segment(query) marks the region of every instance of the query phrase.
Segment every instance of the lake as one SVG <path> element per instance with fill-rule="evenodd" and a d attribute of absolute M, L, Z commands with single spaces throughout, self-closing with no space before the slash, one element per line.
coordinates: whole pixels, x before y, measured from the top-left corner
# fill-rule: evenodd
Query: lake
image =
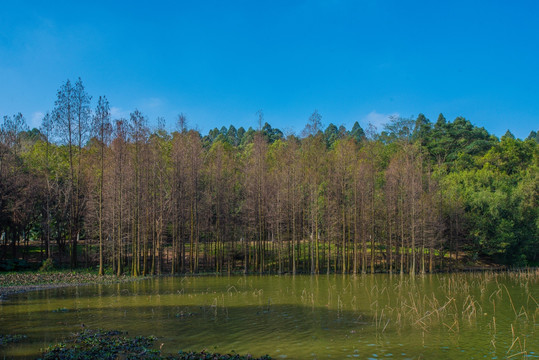
<path fill-rule="evenodd" d="M 72 287 L 19 294 L 0 304 L 0 334 L 28 334 L 27 342 L 0 348 L 7 358 L 36 358 L 41 349 L 85 327 L 128 331 L 130 335 L 157 336 L 156 346 L 167 352 L 182 350 L 203 350 L 223 353 L 233 352 L 260 355 L 268 354 L 277 359 L 401 359 L 434 358 L 455 359 L 523 357 L 539 358 L 539 270 L 525 272 L 437 274 L 409 276 L 378 274 L 374 275 L 208 276 L 166 277 L 119 284 Z"/>

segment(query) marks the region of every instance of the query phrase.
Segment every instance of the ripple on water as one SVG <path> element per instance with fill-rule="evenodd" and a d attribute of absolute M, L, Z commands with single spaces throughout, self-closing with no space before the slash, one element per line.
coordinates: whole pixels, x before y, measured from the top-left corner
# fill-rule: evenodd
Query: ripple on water
<path fill-rule="evenodd" d="M 98 296 L 93 288 L 64 289 L 60 292 L 50 291 L 29 294 L 22 298 L 0 304 L 2 330 L 13 333 L 23 331 L 37 339 L 32 346 L 38 354 L 40 348 L 47 346 L 49 339 L 67 335 L 83 322 L 86 326 L 126 330 L 131 334 L 152 335 L 163 338 L 168 353 L 188 345 L 193 350 L 216 346 L 224 352 L 234 349 L 241 353 L 268 354 L 276 358 L 307 359 L 314 358 L 438 358 L 503 358 L 512 341 L 511 325 L 515 317 L 511 301 L 517 310 L 524 306 L 528 315 L 534 313 L 536 306 L 521 289 L 523 281 L 502 275 L 441 274 L 413 279 L 409 277 L 367 276 L 225 277 L 172 278 L 101 288 Z M 497 348 L 505 350 L 492 351 L 491 343 L 492 337 L 487 330 L 491 318 L 478 316 L 472 327 L 467 322 L 459 322 L 458 334 L 454 333 L 453 320 L 429 324 L 428 332 L 411 325 L 400 328 L 392 320 L 382 334 L 372 321 L 384 311 L 384 318 L 377 323 L 384 325 L 386 320 L 398 315 L 390 309 L 398 309 L 405 325 L 405 317 L 410 306 L 424 306 L 418 312 L 429 311 L 429 301 L 443 306 L 448 297 L 457 299 L 446 308 L 450 316 L 455 313 L 458 321 L 467 297 L 473 297 L 476 306 L 488 314 L 492 314 L 492 301 L 496 301 Z M 537 358 L 539 343 L 533 322 L 526 323 L 521 316 L 515 327 L 515 333 L 525 339 L 529 358 Z M 530 277 L 526 284 L 532 294 L 539 294 L 537 278 Z M 471 286 L 461 293 L 454 290 L 456 285 L 476 282 L 481 289 Z M 64 308 L 71 310 L 67 312 L 52 312 Z M 508 289 L 498 292 L 500 284 Z M 277 343 L 280 348 L 272 351 Z"/>

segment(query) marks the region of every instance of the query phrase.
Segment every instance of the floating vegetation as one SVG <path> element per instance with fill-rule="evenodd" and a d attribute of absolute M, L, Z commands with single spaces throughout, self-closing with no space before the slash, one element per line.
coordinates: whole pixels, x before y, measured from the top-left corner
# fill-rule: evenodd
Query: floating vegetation
<path fill-rule="evenodd" d="M 52 312 L 56 313 L 60 313 L 69 312 L 69 309 L 65 308 L 59 308 L 52 311 Z"/>
<path fill-rule="evenodd" d="M 56 360 L 96 359 L 112 360 L 118 358 L 143 359 L 155 359 L 159 355 L 159 351 L 150 349 L 155 338 L 151 337 L 138 337 L 130 338 L 125 336 L 126 334 L 119 331 L 85 330 L 76 335 L 72 341 L 64 342 L 49 347 L 43 355 L 42 359 L 47 360 L 58 359 Z"/>
<path fill-rule="evenodd" d="M 181 351 L 177 354 L 161 354 L 161 350 L 151 349 L 156 339 L 154 336 L 144 337 L 140 336 L 134 337 L 128 337 L 127 333 L 114 330 L 110 331 L 85 329 L 85 330 L 75 335 L 71 341 L 63 342 L 49 347 L 42 356 L 42 360 L 70 360 L 99 359 L 110 360 L 119 359 L 186 360 L 268 360 L 272 359 L 268 355 L 258 358 L 249 355 L 229 354 L 224 354 L 210 353 L 205 351 L 197 352 L 187 352 Z"/>
<path fill-rule="evenodd" d="M 175 317 L 178 318 L 184 318 L 191 317 L 196 315 L 196 313 L 191 312 L 187 312 L 181 311 L 180 312 L 175 314 Z"/>
<path fill-rule="evenodd" d="M 11 335 L 1 335 L 0 333 L 0 346 L 1 346 L 12 343 L 16 343 L 22 341 L 27 338 L 27 337 L 28 336 L 19 334 Z"/>

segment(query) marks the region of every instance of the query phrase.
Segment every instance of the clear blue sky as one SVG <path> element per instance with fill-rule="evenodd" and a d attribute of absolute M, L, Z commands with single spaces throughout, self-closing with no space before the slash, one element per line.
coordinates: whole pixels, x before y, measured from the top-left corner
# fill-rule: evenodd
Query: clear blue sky
<path fill-rule="evenodd" d="M 441 111 L 449 121 L 462 116 L 500 137 L 508 129 L 522 139 L 539 126 L 539 2 L 480 1 L 249 1 L 92 2 L 2 1 L 0 13 L 0 115 L 22 112 L 31 126 L 39 126 L 41 114 L 53 108 L 57 89 L 68 78 L 74 80 L 80 76 L 94 100 L 100 95 L 107 95 L 116 116 L 126 116 L 137 107 L 153 122 L 162 115 L 172 130 L 178 112 L 188 115 L 189 125 L 205 132 L 216 126 L 257 126 L 257 110 L 262 109 L 268 123 L 283 130 L 301 132 L 314 108 L 319 110 L 324 125 L 332 123 L 349 127 L 357 120 L 365 128 L 370 121 L 379 126 L 391 113 L 406 117 L 423 113 L 434 122 Z"/>

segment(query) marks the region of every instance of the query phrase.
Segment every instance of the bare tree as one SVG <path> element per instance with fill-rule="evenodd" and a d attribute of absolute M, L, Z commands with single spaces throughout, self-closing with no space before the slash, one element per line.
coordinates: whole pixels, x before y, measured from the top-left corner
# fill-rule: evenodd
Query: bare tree
<path fill-rule="evenodd" d="M 100 96 L 98 102 L 93 119 L 92 126 L 93 133 L 97 137 L 99 144 L 99 157 L 100 167 L 98 175 L 98 199 L 99 207 L 98 211 L 99 243 L 99 275 L 104 275 L 103 252 L 103 198 L 104 200 L 103 192 L 105 172 L 105 149 L 108 144 L 111 132 L 110 113 L 109 103 L 105 96 Z"/>
<path fill-rule="evenodd" d="M 80 232 L 84 202 L 83 196 L 85 192 L 81 188 L 81 162 L 82 148 L 86 141 L 89 127 L 90 111 L 90 103 L 91 97 L 86 93 L 80 77 L 73 87 L 69 80 L 61 86 L 57 93 L 53 115 L 56 124 L 55 129 L 57 130 L 59 137 L 68 148 L 69 158 L 70 175 L 69 182 L 71 187 L 70 192 L 69 210 L 71 218 L 69 226 L 69 234 L 71 246 L 71 267 L 77 267 L 77 241 L 80 235 Z"/>

